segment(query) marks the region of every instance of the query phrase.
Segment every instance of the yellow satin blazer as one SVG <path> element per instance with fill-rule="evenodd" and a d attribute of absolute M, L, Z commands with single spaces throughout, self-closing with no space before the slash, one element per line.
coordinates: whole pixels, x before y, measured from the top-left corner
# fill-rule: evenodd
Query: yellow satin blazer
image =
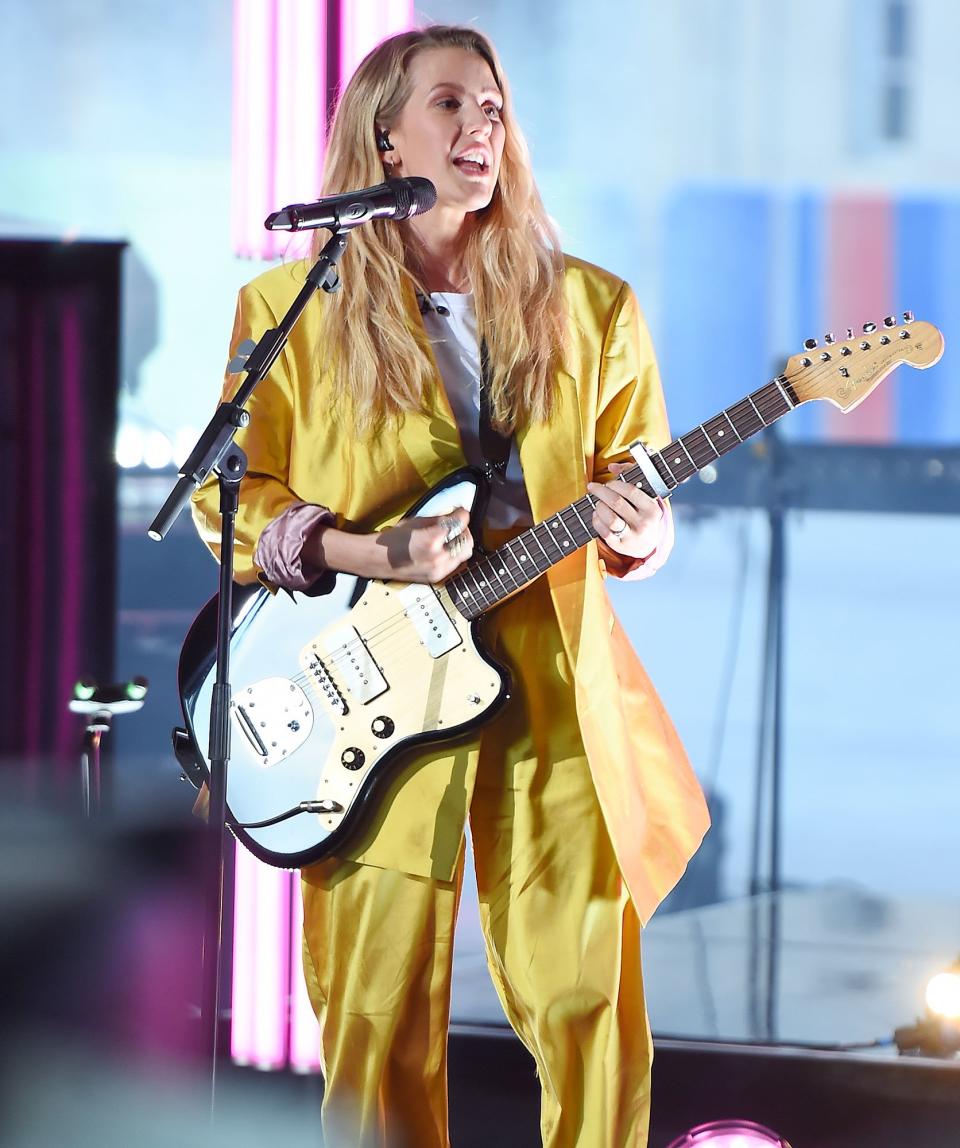
<path fill-rule="evenodd" d="M 628 575 L 636 565 L 593 541 L 546 573 L 565 649 L 574 671 L 579 729 L 614 848 L 641 919 L 645 922 L 682 874 L 710 823 L 702 793 L 671 721 L 614 614 L 604 587 L 604 574 Z M 259 578 L 254 552 L 263 527 L 296 501 L 321 504 L 335 510 L 339 525 L 366 533 L 395 523 L 416 499 L 465 460 L 455 420 L 439 376 L 422 412 L 408 413 L 397 431 L 360 442 L 324 413 L 338 405 L 330 376 L 318 369 L 317 322 L 322 297 L 307 306 L 279 360 L 248 402 L 252 423 L 236 437 L 250 459 L 236 529 L 236 578 L 243 583 Z M 561 394 L 559 414 L 549 425 L 534 425 L 516 435 L 534 520 L 541 520 L 585 494 L 587 480 L 609 478 L 609 462 L 626 460 L 628 445 L 639 437 L 655 448 L 669 442 L 665 406 L 650 338 L 633 293 L 624 282 L 592 265 L 567 257 L 564 286 L 569 316 L 569 355 L 557 381 Z M 449 805 L 449 761 L 416 771 L 413 799 L 403 807 L 422 821 L 421 856 L 392 856 L 390 839 L 367 845 L 355 859 L 449 880 L 460 845 L 471 785 L 462 792 L 463 808 L 447 819 L 448 848 L 438 851 L 431 811 Z M 275 326 L 304 282 L 307 265 L 299 262 L 272 268 L 241 289 L 231 348 Z M 220 528 L 217 483 L 208 481 L 194 497 L 194 517 L 203 540 L 217 555 Z M 240 381 L 230 375 L 223 392 L 228 396 Z"/>

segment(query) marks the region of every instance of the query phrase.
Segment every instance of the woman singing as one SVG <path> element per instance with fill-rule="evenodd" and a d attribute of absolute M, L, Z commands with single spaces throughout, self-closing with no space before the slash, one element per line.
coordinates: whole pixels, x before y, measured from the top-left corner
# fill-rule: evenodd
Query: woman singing
<path fill-rule="evenodd" d="M 437 190 L 436 207 L 403 223 L 378 219 L 355 230 L 340 266 L 343 289 L 311 301 L 280 359 L 250 401 L 251 425 L 237 437 L 250 458 L 237 523 L 237 579 L 317 594 L 338 570 L 380 580 L 439 583 L 464 564 L 476 544 L 497 545 L 589 493 L 597 537 L 487 616 L 483 632 L 493 655 L 512 670 L 511 700 L 478 732 L 422 750 L 402 766 L 370 821 L 340 854 L 303 870 L 305 968 L 322 1035 L 327 1143 L 447 1147 L 446 1047 L 454 926 L 462 881 L 465 828 L 469 822 L 489 967 L 507 1017 L 535 1059 L 542 1090 L 541 1135 L 549 1148 L 634 1148 L 647 1142 L 651 1049 L 641 978 L 640 927 L 679 878 L 707 828 L 705 805 L 672 725 L 611 609 L 603 577 L 644 579 L 664 564 L 673 539 L 669 508 L 621 479 L 636 440 L 662 447 L 669 439 L 657 367 L 646 328 L 631 289 L 611 274 L 561 253 L 537 191 L 502 69 L 491 44 L 473 29 L 436 26 L 392 37 L 366 57 L 341 96 L 329 146 L 324 194 L 366 187 L 389 177 L 427 177 Z M 464 463 L 483 464 L 491 452 L 479 425 L 482 388 L 493 429 L 510 438 L 507 462 L 475 541 L 464 509 L 440 518 L 400 516 L 439 480 Z M 276 324 L 305 280 L 306 262 L 268 270 L 241 291 L 232 347 Z M 195 515 L 204 540 L 215 552 L 220 530 L 216 487 L 207 484 L 196 497 Z"/>

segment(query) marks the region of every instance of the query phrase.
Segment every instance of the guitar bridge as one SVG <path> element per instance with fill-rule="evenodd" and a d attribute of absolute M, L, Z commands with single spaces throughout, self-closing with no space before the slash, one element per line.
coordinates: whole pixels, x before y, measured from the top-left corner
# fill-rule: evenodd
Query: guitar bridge
<path fill-rule="evenodd" d="M 316 689 L 328 704 L 335 715 L 342 716 L 347 714 L 348 708 L 344 697 L 328 672 L 324 663 L 316 653 L 312 652 L 308 657 L 307 669 L 312 678 Z"/>

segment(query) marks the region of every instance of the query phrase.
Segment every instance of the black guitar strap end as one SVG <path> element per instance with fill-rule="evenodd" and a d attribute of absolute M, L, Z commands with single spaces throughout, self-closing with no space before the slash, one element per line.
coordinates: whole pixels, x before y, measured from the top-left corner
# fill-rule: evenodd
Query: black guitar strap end
<path fill-rule="evenodd" d="M 490 379 L 488 349 L 485 338 L 480 347 L 481 372 L 480 391 L 480 444 L 484 457 L 482 468 L 484 474 L 488 481 L 503 484 L 506 480 L 506 471 L 510 455 L 512 436 L 505 435 L 493 427 L 491 419 L 490 402 Z"/>

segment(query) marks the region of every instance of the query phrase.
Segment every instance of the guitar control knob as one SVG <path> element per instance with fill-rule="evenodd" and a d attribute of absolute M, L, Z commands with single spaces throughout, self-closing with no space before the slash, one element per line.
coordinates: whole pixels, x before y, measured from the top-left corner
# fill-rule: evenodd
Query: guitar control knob
<path fill-rule="evenodd" d="M 365 755 L 362 750 L 356 747 L 349 747 L 341 754 L 341 763 L 347 770 L 358 770 L 364 765 L 365 759 Z"/>
<path fill-rule="evenodd" d="M 869 334 L 875 332 L 877 328 L 875 323 L 869 322 L 864 324 L 863 331 L 865 334 Z"/>
<path fill-rule="evenodd" d="M 389 738 L 393 733 L 395 729 L 395 724 L 391 718 L 387 716 L 378 716 L 372 721 L 371 730 L 374 735 L 379 738 Z"/>
<path fill-rule="evenodd" d="M 815 338 L 809 338 L 804 341 L 804 347 L 809 350 L 816 348 L 819 344 Z"/>

